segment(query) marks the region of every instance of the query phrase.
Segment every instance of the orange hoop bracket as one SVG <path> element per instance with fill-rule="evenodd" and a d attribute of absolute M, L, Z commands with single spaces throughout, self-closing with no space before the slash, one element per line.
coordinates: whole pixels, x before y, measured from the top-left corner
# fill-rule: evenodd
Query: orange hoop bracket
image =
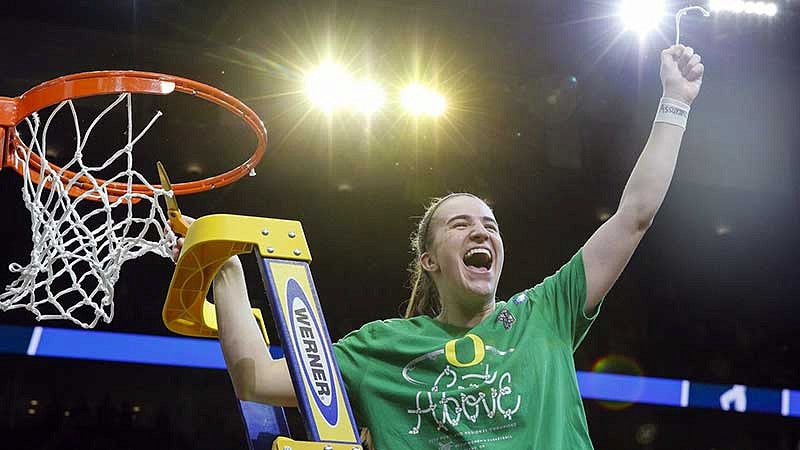
<path fill-rule="evenodd" d="M 30 154 L 29 175 L 37 184 L 42 163 L 39 155 L 29 149 L 20 139 L 14 127 L 32 113 L 65 100 L 91 96 L 126 93 L 160 95 L 167 95 L 177 91 L 217 104 L 242 119 L 257 137 L 257 146 L 251 157 L 237 167 L 219 175 L 200 180 L 172 184 L 174 195 L 182 195 L 196 193 L 227 185 L 250 173 L 261 160 L 267 146 L 267 131 L 262 121 L 254 111 L 238 99 L 214 87 L 185 78 L 158 73 L 135 71 L 111 71 L 87 72 L 64 76 L 41 84 L 14 98 L 0 97 L 0 141 L 3 145 L 0 151 L 0 168 L 9 167 L 24 176 L 24 166 L 21 162 L 26 152 Z M 132 184 L 130 192 L 127 183 L 109 182 L 98 180 L 99 184 L 105 184 L 110 199 L 132 192 L 150 195 L 153 191 L 145 184 Z M 91 183 L 74 180 L 69 196 L 78 196 L 92 189 Z M 75 173 L 65 170 L 60 178 L 66 184 L 75 177 Z M 58 173 L 63 169 L 55 164 L 46 163 Z M 158 183 L 152 185 L 157 188 L 162 188 Z"/>

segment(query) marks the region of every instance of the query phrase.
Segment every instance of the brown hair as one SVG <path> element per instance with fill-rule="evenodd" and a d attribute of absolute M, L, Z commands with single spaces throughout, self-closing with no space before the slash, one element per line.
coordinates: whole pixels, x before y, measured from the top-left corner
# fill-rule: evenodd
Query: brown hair
<path fill-rule="evenodd" d="M 437 289 L 431 277 L 422 267 L 420 261 L 421 255 L 428 250 L 433 241 L 433 236 L 430 232 L 430 223 L 436 211 L 440 205 L 451 198 L 459 196 L 468 196 L 486 202 L 473 194 L 460 192 L 461 193 L 451 193 L 443 197 L 432 199 L 419 222 L 416 230 L 412 232 L 410 241 L 413 258 L 409 265 L 410 281 L 412 291 L 403 318 L 409 318 L 421 315 L 435 316 L 439 314 L 441 306 Z"/>

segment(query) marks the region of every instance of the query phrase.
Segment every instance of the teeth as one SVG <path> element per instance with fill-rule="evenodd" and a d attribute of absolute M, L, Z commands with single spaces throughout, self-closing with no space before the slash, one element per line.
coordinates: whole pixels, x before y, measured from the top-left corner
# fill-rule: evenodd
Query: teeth
<path fill-rule="evenodd" d="M 472 256 L 473 254 L 482 253 L 487 255 L 491 257 L 491 254 L 489 250 L 484 248 L 474 248 L 467 252 L 467 253 L 464 258 Z"/>

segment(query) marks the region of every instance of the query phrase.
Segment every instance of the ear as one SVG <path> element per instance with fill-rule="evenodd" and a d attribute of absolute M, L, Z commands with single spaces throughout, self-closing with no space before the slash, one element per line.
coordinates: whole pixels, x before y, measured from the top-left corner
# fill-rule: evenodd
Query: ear
<path fill-rule="evenodd" d="M 424 252 L 420 257 L 420 262 L 421 266 L 425 271 L 430 272 L 434 272 L 438 270 L 438 265 L 435 260 L 429 252 Z"/>

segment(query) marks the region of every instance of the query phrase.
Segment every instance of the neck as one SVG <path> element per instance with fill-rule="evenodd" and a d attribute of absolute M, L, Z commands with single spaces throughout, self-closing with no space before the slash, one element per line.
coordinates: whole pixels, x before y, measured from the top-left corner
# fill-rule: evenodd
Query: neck
<path fill-rule="evenodd" d="M 493 313 L 496 305 L 493 297 L 482 302 L 478 308 L 471 308 L 462 303 L 450 302 L 441 302 L 442 306 L 442 311 L 437 315 L 436 320 L 451 325 L 467 328 L 471 328 L 482 322 L 485 318 Z"/>

